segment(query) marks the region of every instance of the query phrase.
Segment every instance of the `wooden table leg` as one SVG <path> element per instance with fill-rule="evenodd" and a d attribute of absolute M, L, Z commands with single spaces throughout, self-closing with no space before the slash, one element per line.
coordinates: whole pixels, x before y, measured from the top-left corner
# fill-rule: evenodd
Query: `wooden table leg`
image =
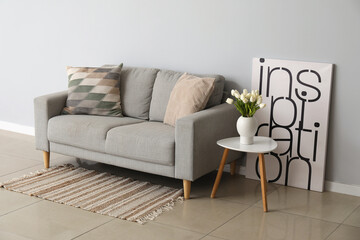
<path fill-rule="evenodd" d="M 268 211 L 267 202 L 267 196 L 266 191 L 267 193 L 267 188 L 266 184 L 267 184 L 266 176 L 265 165 L 264 158 L 264 154 L 262 153 L 260 153 L 258 154 L 259 158 L 259 165 L 261 185 L 262 193 L 263 208 L 264 212 L 266 212 Z"/>
<path fill-rule="evenodd" d="M 216 179 L 212 190 L 211 197 L 212 198 L 214 198 L 218 188 L 222 175 L 224 167 L 228 154 L 229 149 L 225 148 L 223 154 L 222 159 L 220 163 Z"/>
<path fill-rule="evenodd" d="M 230 164 L 230 173 L 233 177 L 235 175 L 236 167 L 236 160 L 234 161 Z"/>

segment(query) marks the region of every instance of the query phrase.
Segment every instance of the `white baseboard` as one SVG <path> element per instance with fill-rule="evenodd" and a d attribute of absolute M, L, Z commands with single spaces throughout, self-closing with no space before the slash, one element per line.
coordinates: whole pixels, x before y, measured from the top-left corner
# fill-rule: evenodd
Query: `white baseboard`
<path fill-rule="evenodd" d="M 325 191 L 334 192 L 345 194 L 349 195 L 358 196 L 360 197 L 360 186 L 356 185 L 352 185 L 339 183 L 335 182 L 327 181 L 325 181 Z"/>
<path fill-rule="evenodd" d="M 34 136 L 35 135 L 35 131 L 34 127 L 26 126 L 18 124 L 2 121 L 0 121 L 0 129 L 14 132 L 23 134 L 30 135 Z"/>
<path fill-rule="evenodd" d="M 330 181 L 325 181 L 325 191 L 333 192 L 350 195 L 356 196 L 360 197 L 360 186 L 356 185 L 352 185 L 339 183 Z M 237 167 L 236 170 L 236 174 L 243 175 L 245 176 L 246 174 L 246 167 L 244 166 Z M 224 171 L 226 172 L 230 172 L 230 164 L 226 164 L 224 167 Z"/>

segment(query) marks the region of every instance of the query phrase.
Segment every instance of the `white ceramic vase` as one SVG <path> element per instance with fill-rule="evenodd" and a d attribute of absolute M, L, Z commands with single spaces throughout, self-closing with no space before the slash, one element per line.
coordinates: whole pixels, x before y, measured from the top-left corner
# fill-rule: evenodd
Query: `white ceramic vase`
<path fill-rule="evenodd" d="M 253 144 L 254 141 L 253 140 L 257 130 L 258 126 L 258 125 L 257 121 L 255 117 L 245 117 L 241 116 L 237 121 L 236 128 L 237 126 L 237 130 L 240 136 L 240 143 L 248 145 Z"/>

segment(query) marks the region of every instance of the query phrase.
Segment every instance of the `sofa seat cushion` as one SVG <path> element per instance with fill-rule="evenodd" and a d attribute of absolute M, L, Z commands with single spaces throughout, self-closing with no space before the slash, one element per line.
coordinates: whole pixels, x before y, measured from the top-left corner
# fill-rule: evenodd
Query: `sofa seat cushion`
<path fill-rule="evenodd" d="M 139 124 L 129 125 L 112 128 L 107 135 L 105 147 L 106 153 L 123 157 L 164 165 L 174 165 L 175 153 L 175 128 L 159 122 L 144 122 Z"/>
<path fill-rule="evenodd" d="M 68 145 L 94 151 L 105 152 L 105 142 L 106 136 L 109 130 L 116 127 L 133 124 L 137 124 L 143 122 L 143 120 L 125 117 L 120 118 L 118 117 L 93 116 L 85 115 L 63 115 L 50 118 L 48 126 L 48 138 L 50 142 L 53 142 Z"/>

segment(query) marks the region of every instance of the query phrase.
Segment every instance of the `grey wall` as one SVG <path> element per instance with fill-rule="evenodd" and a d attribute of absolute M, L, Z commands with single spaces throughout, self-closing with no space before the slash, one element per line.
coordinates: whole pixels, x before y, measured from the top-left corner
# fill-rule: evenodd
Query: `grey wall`
<path fill-rule="evenodd" d="M 115 64 L 122 62 L 126 65 L 154 67 L 201 73 L 221 73 L 230 81 L 226 88 L 251 88 L 251 57 L 260 57 L 332 63 L 336 64 L 333 86 L 330 120 L 326 176 L 328 180 L 348 184 L 360 185 L 360 141 L 358 99 L 360 60 L 360 0 L 283 0 L 185 0 L 111 0 L 45 1 L 33 0 L 29 1 L 1 0 L 0 5 L 0 80 L 0 120 L 30 126 L 34 126 L 32 101 L 35 96 L 66 89 L 67 81 L 65 71 L 65 65 L 86 66 L 98 66 L 106 63 Z"/>

